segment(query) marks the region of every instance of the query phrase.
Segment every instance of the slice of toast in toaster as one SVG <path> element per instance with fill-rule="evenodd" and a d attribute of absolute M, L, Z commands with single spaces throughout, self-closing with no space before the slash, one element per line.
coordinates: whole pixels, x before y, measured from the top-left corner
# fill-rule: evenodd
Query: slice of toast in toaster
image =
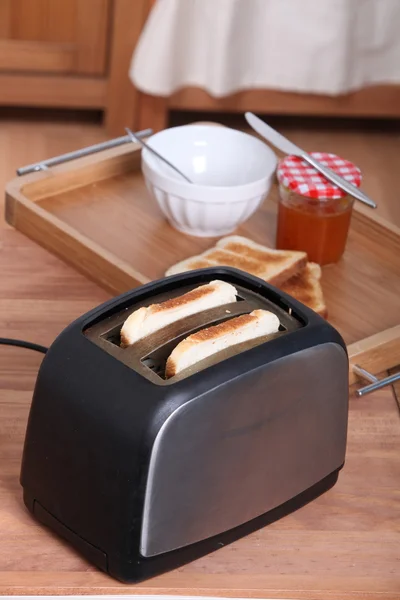
<path fill-rule="evenodd" d="M 200 286 L 184 294 L 158 304 L 154 304 L 147 307 L 142 307 L 135 311 L 127 318 L 122 327 L 121 332 L 121 345 L 125 347 L 130 345 L 170 324 L 188 316 L 213 308 L 236 301 L 236 296 L 237 292 L 235 286 L 223 281 L 216 280 L 204 285 Z"/>
<path fill-rule="evenodd" d="M 303 270 L 279 286 L 281 290 L 287 293 L 312 309 L 323 317 L 327 317 L 327 308 L 325 304 L 323 293 L 320 281 L 321 277 L 321 268 L 318 264 L 309 262 Z"/>
<path fill-rule="evenodd" d="M 216 246 L 221 249 L 247 260 L 257 261 L 264 266 L 264 272 L 259 276 L 273 285 L 279 286 L 283 282 L 300 271 L 307 264 L 307 255 L 305 252 L 286 250 L 277 250 L 266 247 L 251 240 L 240 236 L 229 236 L 219 240 Z"/>
<path fill-rule="evenodd" d="M 278 317 L 273 312 L 257 309 L 249 314 L 245 314 L 228 320 L 222 323 L 201 330 L 187 337 L 178 344 L 167 359 L 165 377 L 171 378 L 183 370 L 220 351 L 232 346 L 277 332 L 280 324 Z"/>

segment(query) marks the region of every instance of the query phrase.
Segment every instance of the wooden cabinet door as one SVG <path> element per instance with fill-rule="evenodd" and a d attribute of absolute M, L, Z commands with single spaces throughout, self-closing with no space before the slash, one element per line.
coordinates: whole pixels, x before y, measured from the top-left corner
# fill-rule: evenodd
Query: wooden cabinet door
<path fill-rule="evenodd" d="M 111 0 L 0 0 L 0 71 L 34 73 L 80 74 L 103 75 L 106 71 L 109 14 L 111 10 Z"/>

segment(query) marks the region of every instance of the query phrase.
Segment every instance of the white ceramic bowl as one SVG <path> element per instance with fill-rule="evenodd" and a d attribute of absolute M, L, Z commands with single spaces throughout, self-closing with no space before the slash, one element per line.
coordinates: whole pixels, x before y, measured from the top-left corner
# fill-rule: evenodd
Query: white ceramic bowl
<path fill-rule="evenodd" d="M 148 189 L 156 199 L 162 211 L 173 226 L 184 233 L 196 236 L 220 236 L 230 233 L 241 223 L 250 217 L 260 205 L 270 189 L 277 161 L 274 152 L 256 137 L 230 128 L 210 125 L 188 125 L 166 129 L 152 136 L 147 143 L 175 165 L 192 180 L 193 184 L 188 183 L 173 170 L 145 148 L 142 152 L 142 169 Z"/>

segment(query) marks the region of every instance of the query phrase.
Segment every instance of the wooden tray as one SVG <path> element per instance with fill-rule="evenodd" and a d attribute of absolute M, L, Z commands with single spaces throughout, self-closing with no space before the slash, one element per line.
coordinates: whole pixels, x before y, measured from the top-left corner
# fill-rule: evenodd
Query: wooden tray
<path fill-rule="evenodd" d="M 70 162 L 47 171 L 24 176 L 10 182 L 6 189 L 6 218 L 9 223 L 68 262 L 114 294 L 163 276 L 169 266 L 189 256 L 203 251 L 215 243 L 215 239 L 190 237 L 178 232 L 169 225 L 146 189 L 140 170 L 140 149 L 135 144 L 128 145 Z M 353 361 L 374 373 L 400 364 L 400 229 L 374 215 L 373 210 L 356 205 L 345 255 L 340 262 L 323 268 L 322 283 L 331 322 L 342 334 L 349 347 L 349 353 Z M 238 229 L 237 233 L 274 247 L 277 189 L 275 185 L 263 206 L 251 219 Z M 351 374 L 352 383 L 356 378 Z"/>

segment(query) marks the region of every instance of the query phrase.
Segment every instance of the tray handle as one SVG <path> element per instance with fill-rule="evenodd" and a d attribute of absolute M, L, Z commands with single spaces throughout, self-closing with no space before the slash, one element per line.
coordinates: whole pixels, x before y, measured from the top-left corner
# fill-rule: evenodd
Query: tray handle
<path fill-rule="evenodd" d="M 356 390 L 356 394 L 359 396 L 362 396 L 386 386 L 394 383 L 400 379 L 400 372 L 396 374 L 388 376 L 380 380 L 369 372 L 362 368 L 358 365 L 353 365 L 353 372 L 357 375 L 362 379 L 368 380 L 370 384 Z"/>
<path fill-rule="evenodd" d="M 45 160 L 22 167 L 16 170 L 17 175 L 20 176 L 41 170 L 45 171 L 54 166 L 76 159 L 102 151 L 120 146 L 126 143 L 132 143 L 132 141 L 128 135 L 123 136 L 90 146 L 71 152 L 67 153 Z M 149 136 L 153 133 L 152 129 L 145 129 L 134 134 L 141 139 Z"/>
<path fill-rule="evenodd" d="M 350 362 L 349 379 L 350 384 L 356 383 L 360 379 L 369 381 L 369 385 L 359 388 L 356 393 L 360 396 L 385 386 L 391 384 L 400 379 L 400 373 L 386 377 L 380 380 L 372 374 L 387 370 L 400 364 L 400 325 L 396 326 L 352 344 L 348 346 L 349 362 Z"/>

